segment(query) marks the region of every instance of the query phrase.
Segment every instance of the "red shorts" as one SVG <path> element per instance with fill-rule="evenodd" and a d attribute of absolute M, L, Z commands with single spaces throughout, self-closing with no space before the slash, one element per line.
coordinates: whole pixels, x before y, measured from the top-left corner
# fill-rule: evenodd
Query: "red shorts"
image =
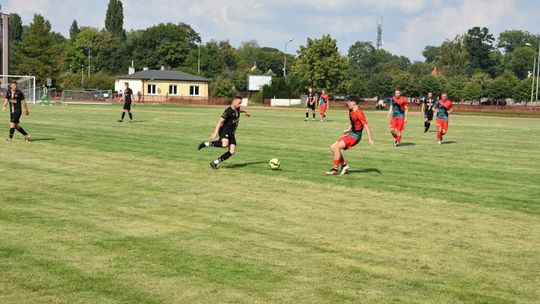
<path fill-rule="evenodd" d="M 396 129 L 403 132 L 405 124 L 404 119 L 405 118 L 392 118 L 390 124 L 390 128 L 392 129 Z"/>
<path fill-rule="evenodd" d="M 448 129 L 449 122 L 448 120 L 438 119 L 437 120 L 437 128 L 440 129 L 444 130 L 446 132 Z"/>
<path fill-rule="evenodd" d="M 325 113 L 327 108 L 327 105 L 321 105 L 320 108 L 320 113 Z"/>
<path fill-rule="evenodd" d="M 342 141 L 345 143 L 345 147 L 344 150 L 351 148 L 360 142 L 360 140 L 358 140 L 354 137 L 348 135 L 346 136 L 341 137 L 338 141 Z"/>

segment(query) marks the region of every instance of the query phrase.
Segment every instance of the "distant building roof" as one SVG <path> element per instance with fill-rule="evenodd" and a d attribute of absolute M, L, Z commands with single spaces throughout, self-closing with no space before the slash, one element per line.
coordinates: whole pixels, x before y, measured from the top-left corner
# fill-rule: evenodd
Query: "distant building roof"
<path fill-rule="evenodd" d="M 139 71 L 133 74 L 126 75 L 115 77 L 118 79 L 131 79 L 154 80 L 165 80 L 186 81 L 211 82 L 211 80 L 203 77 L 197 76 L 183 72 L 179 71 L 167 70 L 142 70 L 144 71 Z"/>

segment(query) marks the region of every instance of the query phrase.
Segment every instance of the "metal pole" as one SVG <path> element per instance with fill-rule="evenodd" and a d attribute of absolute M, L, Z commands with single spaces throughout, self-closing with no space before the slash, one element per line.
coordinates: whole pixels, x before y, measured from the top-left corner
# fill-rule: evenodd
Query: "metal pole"
<path fill-rule="evenodd" d="M 81 65 L 81 88 L 83 88 L 84 84 L 84 65 Z"/>
<path fill-rule="evenodd" d="M 283 73 L 285 79 L 286 77 L 286 58 L 287 48 L 288 40 L 285 44 L 284 60 L 284 64 Z"/>
<path fill-rule="evenodd" d="M 537 80 L 536 87 L 536 99 L 534 100 L 538 101 L 539 86 L 540 70 L 540 42 L 539 45 L 538 54 L 537 67 L 537 71 L 536 82 Z"/>
<path fill-rule="evenodd" d="M 198 46 L 198 62 L 197 71 L 197 75 L 200 75 L 200 43 Z"/>
<path fill-rule="evenodd" d="M 90 48 L 88 48 L 88 77 L 90 77 L 91 67 L 90 51 Z"/>
<path fill-rule="evenodd" d="M 531 93 L 530 101 L 531 103 L 533 102 L 534 94 L 535 74 L 536 76 L 536 56 L 534 57 L 533 70 L 532 76 Z"/>
<path fill-rule="evenodd" d="M 2 61 L 2 73 L 3 75 L 8 75 L 9 73 L 9 15 L 7 14 L 2 14 L 1 19 L 2 17 L 2 55 L 1 53 Z M 2 80 L 2 85 L 6 86 L 7 88 L 7 82 L 8 80 L 6 76 L 4 76 Z"/>

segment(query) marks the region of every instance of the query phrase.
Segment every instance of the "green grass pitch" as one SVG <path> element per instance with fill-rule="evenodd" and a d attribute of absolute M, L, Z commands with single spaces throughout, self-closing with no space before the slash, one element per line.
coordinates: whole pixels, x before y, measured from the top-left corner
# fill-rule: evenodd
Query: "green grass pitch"
<path fill-rule="evenodd" d="M 348 125 L 347 112 L 329 111 L 329 122 L 303 122 L 303 111 L 252 109 L 253 117 L 242 116 L 237 134 L 238 153 L 214 171 L 207 165 L 225 150 L 208 148 L 197 152 L 197 143 L 208 138 L 224 108 L 211 107 L 135 106 L 135 123 L 115 123 L 120 114 L 120 106 L 56 105 L 52 107 L 30 106 L 31 116 L 22 118 L 22 124 L 35 140 L 25 144 L 17 133 L 13 144 L 1 144 L 0 173 L 2 177 L 0 200 L 0 303 L 540 303 L 540 120 L 457 116 L 453 114 L 445 145 L 436 145 L 436 132 L 424 134 L 421 116 L 411 115 L 401 147 L 394 148 L 384 112 L 366 112 L 376 145 L 369 147 L 366 139 L 345 154 L 352 173 L 345 176 L 327 176 L 323 173 L 331 167 L 330 146 Z M 8 113 L 1 113 L 2 137 L 7 136 Z M 269 170 L 268 161 L 273 157 L 282 161 L 280 170 Z"/>

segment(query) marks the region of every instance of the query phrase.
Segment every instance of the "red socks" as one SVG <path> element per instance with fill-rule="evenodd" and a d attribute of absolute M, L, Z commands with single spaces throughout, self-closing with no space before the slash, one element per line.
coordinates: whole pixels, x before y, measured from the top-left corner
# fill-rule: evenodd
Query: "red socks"
<path fill-rule="evenodd" d="M 438 141 L 442 141 L 442 133 L 440 130 L 437 134 L 437 137 Z"/>
<path fill-rule="evenodd" d="M 340 161 L 341 160 L 338 160 L 334 159 L 333 162 L 333 168 L 337 168 L 336 169 L 339 167 Z"/>
<path fill-rule="evenodd" d="M 396 135 L 396 139 L 399 144 L 401 141 L 402 136 L 400 135 Z"/>

